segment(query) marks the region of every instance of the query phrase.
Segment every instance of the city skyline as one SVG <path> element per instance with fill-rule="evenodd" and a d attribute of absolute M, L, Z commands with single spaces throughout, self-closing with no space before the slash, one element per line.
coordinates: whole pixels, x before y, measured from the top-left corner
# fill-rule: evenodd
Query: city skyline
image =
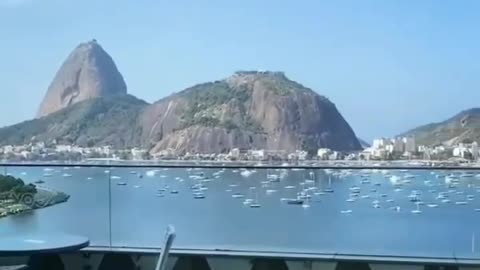
<path fill-rule="evenodd" d="M 70 51 L 79 43 L 95 38 L 112 55 L 127 83 L 130 93 L 151 103 L 195 84 L 224 78 L 238 70 L 260 69 L 285 72 L 289 78 L 299 82 L 332 100 L 359 137 L 371 142 L 374 137 L 393 136 L 420 125 L 444 120 L 465 109 L 476 107 L 480 94 L 475 92 L 480 82 L 474 72 L 478 70 L 478 38 L 474 37 L 475 27 L 480 21 L 476 16 L 480 5 L 473 1 L 464 1 L 462 7 L 449 0 L 439 3 L 427 1 L 410 5 L 397 1 L 386 3 L 375 1 L 345 1 L 339 4 L 331 2 L 306 2 L 301 4 L 269 2 L 216 3 L 212 4 L 163 3 L 137 4 L 122 2 L 115 6 L 109 1 L 102 2 L 86 1 L 80 3 L 53 1 L 11 1 L 0 1 L 0 24 L 12 26 L 1 30 L 9 37 L 1 46 L 0 55 L 4 60 L 0 65 L 3 83 L 0 99 L 12 101 L 3 105 L 0 127 L 33 118 L 53 76 Z M 107 18 L 101 15 L 109 10 L 115 14 Z M 461 98 L 452 102 L 452 93 Z M 63 25 L 57 23 L 62 20 L 69 21 Z"/>

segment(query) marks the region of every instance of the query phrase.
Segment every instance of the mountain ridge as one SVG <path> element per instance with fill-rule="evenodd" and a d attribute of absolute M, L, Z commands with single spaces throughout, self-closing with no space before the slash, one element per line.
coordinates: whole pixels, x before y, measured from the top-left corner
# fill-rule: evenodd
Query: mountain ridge
<path fill-rule="evenodd" d="M 442 144 L 448 146 L 454 145 L 466 141 L 475 141 L 480 142 L 480 108 L 471 108 L 462 111 L 443 121 L 431 123 L 414 128 L 400 135 L 401 136 L 414 136 L 417 142 L 417 143 L 429 146 Z"/>
<path fill-rule="evenodd" d="M 292 152 L 302 149 L 314 153 L 319 148 L 329 148 L 342 151 L 360 150 L 361 146 L 352 128 L 329 99 L 295 81 L 289 79 L 283 72 L 261 71 L 239 71 L 224 79 L 197 84 L 162 98 L 151 104 L 127 94 L 127 87 L 113 60 L 96 41 L 79 44 L 67 58 L 55 76 L 40 107 L 38 118 L 0 129 L 0 144 L 22 144 L 37 140 L 54 140 L 60 143 L 81 145 L 111 145 L 115 147 L 138 147 L 150 149 L 152 154 L 167 150 L 180 154 L 189 152 L 202 153 L 225 153 L 234 148 Z"/>

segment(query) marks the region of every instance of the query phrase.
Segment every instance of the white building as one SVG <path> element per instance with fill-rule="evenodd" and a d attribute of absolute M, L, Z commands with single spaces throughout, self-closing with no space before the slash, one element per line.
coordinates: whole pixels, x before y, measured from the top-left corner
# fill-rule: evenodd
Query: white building
<path fill-rule="evenodd" d="M 386 145 L 384 149 L 388 152 L 391 153 L 395 152 L 394 145 L 395 144 L 390 144 Z"/>
<path fill-rule="evenodd" d="M 462 159 L 465 155 L 465 153 L 469 152 L 469 150 L 465 145 L 461 143 L 456 147 L 453 149 L 453 153 L 452 153 L 454 157 L 462 157 Z"/>
<path fill-rule="evenodd" d="M 337 160 L 341 159 L 341 154 L 339 152 L 335 151 L 333 151 L 329 156 L 329 160 Z"/>
<path fill-rule="evenodd" d="M 370 153 L 372 153 L 372 157 L 380 159 L 386 159 L 387 155 L 387 150 L 385 149 L 372 149 L 374 150 Z"/>
<path fill-rule="evenodd" d="M 392 152 L 401 153 L 405 152 L 405 144 L 403 140 L 399 138 L 396 138 L 391 140 L 393 147 Z"/>
<path fill-rule="evenodd" d="M 421 152 L 427 152 L 425 151 L 431 150 L 429 148 L 424 145 L 419 145 L 418 148 L 418 152 L 419 152 L 423 153 Z"/>
<path fill-rule="evenodd" d="M 471 145 L 471 152 L 474 160 L 477 160 L 479 156 L 479 147 L 477 142 L 475 140 Z"/>
<path fill-rule="evenodd" d="M 13 148 L 14 149 L 12 145 L 7 145 L 3 147 L 3 151 L 5 154 L 13 152 Z"/>
<path fill-rule="evenodd" d="M 328 159 L 329 156 L 331 152 L 331 150 L 327 148 L 319 148 L 317 151 L 317 156 L 320 160 L 324 160 Z"/>
<path fill-rule="evenodd" d="M 25 151 L 21 151 L 20 154 L 23 158 L 28 159 L 31 157 L 31 152 L 27 151 L 23 150 Z"/>
<path fill-rule="evenodd" d="M 255 160 L 263 160 L 265 157 L 265 152 L 262 148 L 262 150 L 249 150 L 249 157 Z"/>
<path fill-rule="evenodd" d="M 72 146 L 70 145 L 56 145 L 55 150 L 57 152 L 71 152 L 72 148 Z"/>
<path fill-rule="evenodd" d="M 148 151 L 144 149 L 133 148 L 132 150 L 131 148 L 131 153 L 133 161 L 134 160 L 142 160 L 144 156 Z"/>
<path fill-rule="evenodd" d="M 412 153 L 416 153 L 417 151 L 415 140 L 413 137 L 404 137 L 403 140 L 405 147 L 404 151 L 407 152 Z"/>
<path fill-rule="evenodd" d="M 375 149 L 381 149 L 385 148 L 386 145 L 390 143 L 389 142 L 386 138 L 380 138 L 378 139 L 374 139 L 373 142 L 372 148 Z"/>
<path fill-rule="evenodd" d="M 102 149 L 102 153 L 107 156 L 110 156 L 112 151 L 111 152 L 111 147 L 109 146 L 103 146 Z"/>
<path fill-rule="evenodd" d="M 303 161 L 305 161 L 306 160 L 308 156 L 308 152 L 306 151 L 297 150 L 296 152 L 298 159 L 298 160 Z"/>
<path fill-rule="evenodd" d="M 240 157 L 240 149 L 238 148 L 235 148 L 231 149 L 229 153 L 229 157 L 237 159 Z"/>

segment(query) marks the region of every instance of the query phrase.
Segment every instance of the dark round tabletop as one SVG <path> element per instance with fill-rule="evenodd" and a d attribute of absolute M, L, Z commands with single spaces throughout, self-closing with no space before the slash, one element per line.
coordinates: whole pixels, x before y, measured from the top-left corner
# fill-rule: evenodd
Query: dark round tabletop
<path fill-rule="evenodd" d="M 77 251 L 88 246 L 89 242 L 88 238 L 80 236 L 56 233 L 50 233 L 48 234 L 41 234 L 6 236 L 0 236 L 0 256 L 24 255 L 28 255 L 46 253 L 60 253 Z"/>

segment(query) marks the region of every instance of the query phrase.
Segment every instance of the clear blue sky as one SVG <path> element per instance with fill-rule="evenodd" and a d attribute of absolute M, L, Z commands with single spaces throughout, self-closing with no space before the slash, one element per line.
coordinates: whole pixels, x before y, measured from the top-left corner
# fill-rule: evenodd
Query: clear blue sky
<path fill-rule="evenodd" d="M 78 43 L 95 38 L 114 58 L 127 83 L 130 93 L 151 102 L 196 83 L 223 78 L 240 69 L 259 69 L 285 71 L 287 76 L 332 99 L 359 136 L 369 140 L 377 136 L 391 136 L 421 124 L 442 120 L 466 108 L 480 107 L 480 1 L 432 0 L 371 0 L 332 1 L 248 0 L 235 1 L 213 0 L 172 1 L 148 0 L 137 1 L 129 0 L 0 0 L 0 79 L 0 126 L 16 123 L 33 117 L 44 94 L 57 69 L 68 54 Z"/>

